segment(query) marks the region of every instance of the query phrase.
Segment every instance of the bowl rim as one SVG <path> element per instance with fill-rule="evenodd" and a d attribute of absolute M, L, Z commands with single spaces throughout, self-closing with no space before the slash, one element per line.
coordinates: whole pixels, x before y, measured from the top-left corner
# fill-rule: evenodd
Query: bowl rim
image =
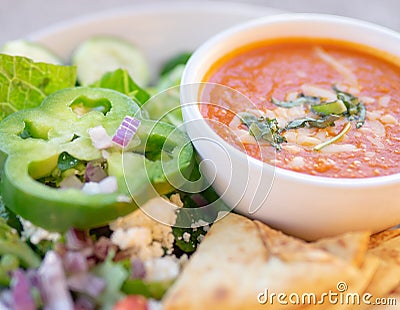
<path fill-rule="evenodd" d="M 285 13 L 258 18 L 236 25 L 218 33 L 210 38 L 198 47 L 192 55 L 185 68 L 182 76 L 180 89 L 181 91 L 181 101 L 183 114 L 189 116 L 189 120 L 193 120 L 200 121 L 204 128 L 202 128 L 204 134 L 220 143 L 235 156 L 247 160 L 249 164 L 261 168 L 274 167 L 274 176 L 288 180 L 290 179 L 318 186 L 343 187 L 354 189 L 397 185 L 400 180 L 400 172 L 384 176 L 369 177 L 361 178 L 338 178 L 321 176 L 317 176 L 282 168 L 265 163 L 248 155 L 229 144 L 210 127 L 201 114 L 197 106 L 193 104 L 185 105 L 182 102 L 187 102 L 187 95 L 184 88 L 188 85 L 202 83 L 202 81 L 193 81 L 194 74 L 193 71 L 202 62 L 205 55 L 212 53 L 213 49 L 221 43 L 234 37 L 235 36 L 244 32 L 250 32 L 258 27 L 266 27 L 278 23 L 291 23 L 295 24 L 301 22 L 315 22 L 327 24 L 339 24 L 350 27 L 354 27 L 366 31 L 371 31 L 384 34 L 398 40 L 400 45 L 400 33 L 384 26 L 358 19 L 337 15 L 317 13 Z M 221 58 L 214 55 L 215 61 Z"/>
<path fill-rule="evenodd" d="M 214 10 L 218 12 L 223 12 L 227 10 L 227 4 L 229 4 L 228 11 L 231 13 L 237 13 L 245 12 L 245 14 L 260 14 L 260 10 L 278 15 L 285 14 L 286 10 L 263 5 L 243 2 L 227 2 L 223 0 L 218 0 L 210 2 L 195 1 L 173 0 L 166 2 L 162 0 L 157 0 L 150 2 L 145 2 L 132 4 L 128 4 L 113 8 L 100 10 L 85 14 L 67 18 L 53 23 L 46 27 L 34 31 L 27 34 L 26 38 L 33 41 L 41 40 L 45 37 L 54 35 L 73 27 L 77 28 L 104 20 L 114 20 L 120 18 L 130 17 L 132 15 L 155 13 L 160 14 L 179 13 L 183 14 L 195 10 L 207 11 Z M 259 19 L 259 17 L 252 19 Z"/>

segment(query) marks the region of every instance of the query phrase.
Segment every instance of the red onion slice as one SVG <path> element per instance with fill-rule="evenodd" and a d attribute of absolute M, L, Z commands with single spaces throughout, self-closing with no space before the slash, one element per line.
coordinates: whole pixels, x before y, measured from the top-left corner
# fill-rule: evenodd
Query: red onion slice
<path fill-rule="evenodd" d="M 112 141 L 118 145 L 122 147 L 126 147 L 131 141 L 136 133 L 136 132 L 140 125 L 140 120 L 137 119 L 129 116 L 126 116 L 112 138 Z"/>
<path fill-rule="evenodd" d="M 41 296 L 44 302 L 44 308 L 47 310 L 73 310 L 74 307 L 71 295 L 68 289 L 61 258 L 53 251 L 48 251 L 39 269 L 40 285 L 40 289 Z"/>
<path fill-rule="evenodd" d="M 11 284 L 11 288 L 13 303 L 13 310 L 37 310 L 31 291 L 31 286 L 30 282 L 28 278 L 21 269 L 16 269 L 13 273 Z"/>

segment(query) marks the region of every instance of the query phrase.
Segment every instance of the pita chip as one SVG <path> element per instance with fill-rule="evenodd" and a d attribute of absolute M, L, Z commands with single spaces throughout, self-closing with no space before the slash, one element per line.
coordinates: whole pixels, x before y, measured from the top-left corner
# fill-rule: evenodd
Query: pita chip
<path fill-rule="evenodd" d="M 301 240 L 287 236 L 259 222 L 254 222 L 242 216 L 231 213 L 213 225 L 197 250 L 192 256 L 183 272 L 163 298 L 163 305 L 165 310 L 197 310 L 204 309 L 210 310 L 289 309 L 306 308 L 305 304 L 294 305 L 292 299 L 288 305 L 277 301 L 278 294 L 296 295 L 301 297 L 306 294 L 314 294 L 318 303 L 321 294 L 335 288 L 340 281 L 347 281 L 350 290 L 352 285 L 359 276 L 360 271 L 349 264 L 329 253 Z"/>
<path fill-rule="evenodd" d="M 385 298 L 385 305 L 369 305 L 362 309 L 369 310 L 397 310 L 399 309 L 400 301 L 400 294 L 392 294 L 386 297 Z"/>
<path fill-rule="evenodd" d="M 334 237 L 320 239 L 312 244 L 317 247 L 327 251 L 332 254 L 340 258 L 356 267 L 361 268 L 364 262 L 370 238 L 370 232 L 365 231 L 363 232 L 351 232 L 347 233 Z"/>
<path fill-rule="evenodd" d="M 379 242 L 379 245 L 378 245 L 367 252 L 371 255 L 374 255 L 380 259 L 380 264 L 374 276 L 366 289 L 366 292 L 370 293 L 376 297 L 384 297 L 388 294 L 393 290 L 400 286 L 400 236 L 388 239 L 384 242 Z"/>
<path fill-rule="evenodd" d="M 376 233 L 370 236 L 369 248 L 371 249 L 376 247 L 380 245 L 385 242 L 397 237 L 400 236 L 400 228 L 396 229 L 391 229 Z"/>

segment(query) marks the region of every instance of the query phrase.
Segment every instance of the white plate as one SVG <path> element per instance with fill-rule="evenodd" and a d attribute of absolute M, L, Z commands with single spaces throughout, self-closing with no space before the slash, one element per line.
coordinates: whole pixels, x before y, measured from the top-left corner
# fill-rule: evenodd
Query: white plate
<path fill-rule="evenodd" d="M 43 44 L 49 48 L 67 62 L 73 50 L 79 42 L 91 36 L 100 34 L 117 35 L 133 42 L 143 50 L 151 66 L 153 78 L 159 67 L 160 63 L 178 52 L 186 50 L 193 50 L 209 37 L 225 28 L 250 19 L 275 14 L 282 13 L 282 11 L 268 7 L 226 2 L 222 3 L 216 2 L 193 2 L 187 3 L 174 1 L 167 3 L 135 5 L 128 9 L 124 8 L 105 12 L 101 14 L 96 14 L 58 24 L 39 32 L 32 34 L 28 38 Z"/>

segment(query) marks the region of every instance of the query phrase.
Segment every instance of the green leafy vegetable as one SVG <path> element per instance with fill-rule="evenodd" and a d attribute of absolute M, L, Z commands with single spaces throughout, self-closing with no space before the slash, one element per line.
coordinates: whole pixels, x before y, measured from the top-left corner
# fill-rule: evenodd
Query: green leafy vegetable
<path fill-rule="evenodd" d="M 276 119 L 271 119 L 264 117 L 257 117 L 253 114 L 247 112 L 243 112 L 239 114 L 242 123 L 249 129 L 249 133 L 255 137 L 257 141 L 263 140 L 269 142 L 276 150 L 280 151 L 282 143 L 286 142 L 286 138 L 282 135 Z"/>
<path fill-rule="evenodd" d="M 10 114 L 22 109 L 35 107 L 40 105 L 44 98 L 55 91 L 75 86 L 76 81 L 76 68 L 71 66 L 63 66 L 44 63 L 36 63 L 29 59 L 24 57 L 0 54 L 0 120 Z"/>
<path fill-rule="evenodd" d="M 127 70 L 122 69 L 118 69 L 112 72 L 105 73 L 100 80 L 91 85 L 91 87 L 97 87 L 110 89 L 115 90 L 124 94 L 132 98 L 141 106 L 150 98 L 150 95 L 136 83 L 130 76 Z"/>
<path fill-rule="evenodd" d="M 347 112 L 349 116 L 354 115 L 358 113 L 358 109 L 359 99 L 351 94 L 346 92 L 344 92 L 338 89 L 336 85 L 334 85 L 333 88 L 337 95 L 337 97 L 338 99 L 344 101 L 342 102 L 346 105 L 347 111 Z"/>
<path fill-rule="evenodd" d="M 336 93 L 339 100 L 342 100 L 345 105 L 347 109 L 347 110 L 344 114 L 350 122 L 351 121 L 356 120 L 356 128 L 358 128 L 362 127 L 365 121 L 366 115 L 366 108 L 364 104 L 360 101 L 358 97 L 356 97 L 349 93 L 339 90 L 335 84 L 333 88 Z"/>
<path fill-rule="evenodd" d="M 0 217 L 4 219 L 9 226 L 14 229 L 19 233 L 21 232 L 23 228 L 21 223 L 19 219 L 14 212 L 13 212 L 8 208 L 5 205 L 1 196 L 0 197 Z"/>
<path fill-rule="evenodd" d="M 26 243 L 21 240 L 16 230 L 8 226 L 4 218 L 0 218 L 0 255 L 8 254 L 13 255 L 17 258 L 22 266 L 26 267 L 37 268 L 40 264 L 40 259 Z"/>
<path fill-rule="evenodd" d="M 178 127 L 183 124 L 183 119 L 180 104 L 180 91 L 179 86 L 181 81 L 181 77 L 185 66 L 184 64 L 179 64 L 162 75 L 156 84 L 151 90 L 153 96 L 143 107 L 148 113 L 150 118 L 156 120 L 160 120 L 171 124 Z"/>
<path fill-rule="evenodd" d="M 186 253 L 191 253 L 195 251 L 202 235 L 205 236 L 206 232 L 203 227 L 193 228 L 184 228 L 174 226 L 172 229 L 173 230 L 173 234 L 175 238 L 175 245 L 181 250 Z M 198 206 L 190 196 L 186 195 L 180 195 L 185 208 L 198 208 Z M 177 221 L 176 219 L 177 226 L 183 222 L 196 222 L 201 218 L 192 218 L 188 220 L 184 218 L 188 214 L 184 212 L 177 212 Z M 184 234 L 190 234 L 189 240 L 184 238 Z M 210 218 L 206 219 L 202 218 L 202 220 L 207 221 L 212 219 Z"/>
<path fill-rule="evenodd" d="M 292 108 L 297 106 L 318 104 L 321 102 L 321 98 L 317 97 L 309 96 L 305 96 L 304 94 L 300 94 L 299 97 L 294 100 L 290 101 L 282 101 L 278 100 L 273 97 L 271 98 L 271 102 L 276 105 L 280 107 L 287 108 Z"/>
<path fill-rule="evenodd" d="M 286 125 L 285 130 L 289 130 L 294 129 L 305 127 L 322 128 L 326 128 L 328 127 L 335 126 L 335 121 L 341 118 L 341 116 L 337 115 L 328 115 L 328 116 L 318 119 L 308 117 L 294 120 L 290 122 Z"/>
<path fill-rule="evenodd" d="M 206 236 L 206 231 L 204 231 L 203 227 L 193 228 L 182 228 L 174 227 L 173 230 L 173 234 L 175 238 L 175 243 L 177 247 L 181 250 L 186 253 L 191 253 L 195 251 L 202 237 Z M 187 233 L 190 239 L 186 240 L 185 241 L 184 235 L 185 237 Z"/>
<path fill-rule="evenodd" d="M 127 279 L 123 284 L 121 291 L 129 295 L 142 295 L 148 298 L 161 299 L 169 287 L 173 284 L 174 280 L 170 280 L 153 282 L 147 282 L 141 279 Z"/>
<path fill-rule="evenodd" d="M 179 128 L 179 126 L 183 124 L 183 119 L 181 110 L 180 105 L 180 97 L 179 88 L 180 87 L 176 86 L 160 92 L 155 95 L 143 105 L 143 109 L 148 113 L 150 119 L 157 120 L 171 124 Z"/>
<path fill-rule="evenodd" d="M 4 286 L 8 286 L 9 285 L 11 280 L 10 276 L 10 272 L 11 272 L 19 268 L 19 262 L 18 258 L 14 255 L 12 254 L 6 253 L 1 256 L 0 261 L 0 285 Z"/>
<path fill-rule="evenodd" d="M 185 68 L 185 65 L 181 64 L 179 65 L 178 65 L 167 73 L 160 77 L 160 78 L 154 88 L 158 91 L 163 91 L 169 88 L 180 85 L 182 75 Z M 179 88 L 177 88 L 178 93 L 179 92 Z"/>
<path fill-rule="evenodd" d="M 335 100 L 333 101 L 325 102 L 321 104 L 311 106 L 311 110 L 317 114 L 324 116 L 331 115 L 329 114 L 334 114 L 339 115 L 345 113 L 347 110 L 346 105 L 340 100 Z"/>
<path fill-rule="evenodd" d="M 175 68 L 180 65 L 185 65 L 191 56 L 193 54 L 190 52 L 183 52 L 179 54 L 168 60 L 162 67 L 160 75 L 163 76 L 170 72 Z"/>
<path fill-rule="evenodd" d="M 121 263 L 117 263 L 112 261 L 112 256 L 114 255 L 109 255 L 105 261 L 92 269 L 93 274 L 100 277 L 106 281 L 107 285 L 104 291 L 97 297 L 96 301 L 101 307 L 101 309 L 107 310 L 112 308 L 117 301 L 124 297 L 124 295 L 121 291 L 122 286 L 124 282 L 128 277 L 128 272 Z"/>

